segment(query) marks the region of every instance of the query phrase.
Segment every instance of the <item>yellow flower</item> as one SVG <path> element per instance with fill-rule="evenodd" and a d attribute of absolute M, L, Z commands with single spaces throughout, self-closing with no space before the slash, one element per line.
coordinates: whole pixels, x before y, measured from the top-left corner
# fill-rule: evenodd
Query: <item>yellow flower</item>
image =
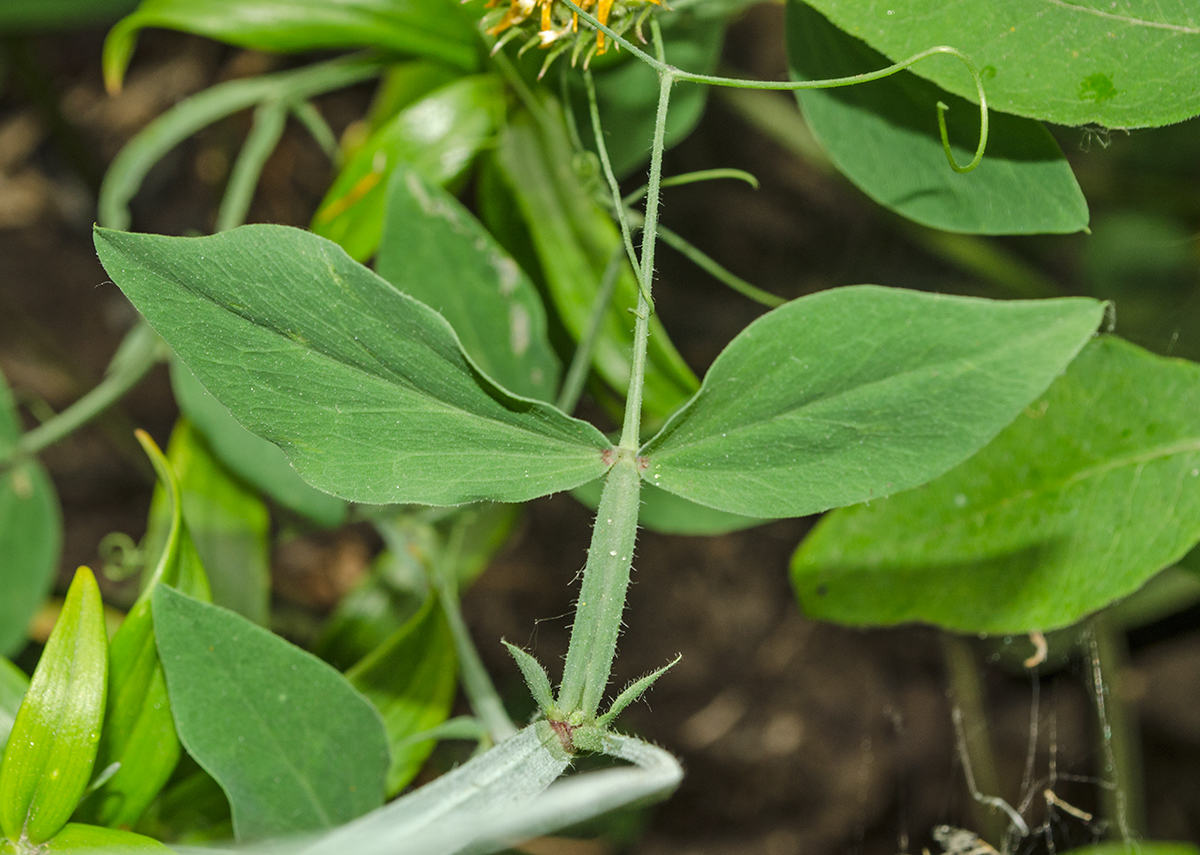
<path fill-rule="evenodd" d="M 567 49 L 572 49 L 572 64 L 584 53 L 585 68 L 592 55 L 606 53 L 607 41 L 604 32 L 597 32 L 594 43 L 586 33 L 580 33 L 578 15 L 560 0 L 488 0 L 482 24 L 487 34 L 497 37 L 495 51 L 511 40 L 523 35 L 527 38 L 521 53 L 535 45 L 551 51 L 543 66 L 542 73 L 555 58 Z M 661 6 L 661 0 L 577 0 L 577 5 L 594 16 L 602 23 L 621 35 L 634 28 L 641 37 L 640 26 L 653 6 Z"/>

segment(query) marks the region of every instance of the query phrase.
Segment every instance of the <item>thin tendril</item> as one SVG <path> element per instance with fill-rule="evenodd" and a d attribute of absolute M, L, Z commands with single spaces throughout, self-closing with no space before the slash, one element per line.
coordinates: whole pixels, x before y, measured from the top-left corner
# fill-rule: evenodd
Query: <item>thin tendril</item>
<path fill-rule="evenodd" d="M 683 173 L 662 179 L 661 183 L 662 187 L 680 186 L 710 180 L 730 178 L 743 181 L 755 189 L 759 188 L 759 183 L 756 177 L 750 173 L 736 168 L 714 168 Z M 624 206 L 631 206 L 644 197 L 647 191 L 646 184 L 624 197 L 621 201 Z"/>
<path fill-rule="evenodd" d="M 844 77 L 813 81 L 758 81 L 692 73 L 677 68 L 647 53 L 591 15 L 572 0 L 563 0 L 579 17 L 596 30 L 600 31 L 662 74 L 669 74 L 674 80 L 729 87 L 789 91 L 834 88 L 859 84 L 885 78 L 907 69 L 918 62 L 933 55 L 944 54 L 955 57 L 965 65 L 974 80 L 980 111 L 980 133 L 975 155 L 966 166 L 960 166 L 953 157 L 944 116 L 949 107 L 943 102 L 937 103 L 939 134 L 950 166 L 956 173 L 966 173 L 976 168 L 982 160 L 986 147 L 989 131 L 988 110 L 982 76 L 971 59 L 959 50 L 948 45 L 939 45 L 917 53 L 902 61 L 876 71 Z"/>

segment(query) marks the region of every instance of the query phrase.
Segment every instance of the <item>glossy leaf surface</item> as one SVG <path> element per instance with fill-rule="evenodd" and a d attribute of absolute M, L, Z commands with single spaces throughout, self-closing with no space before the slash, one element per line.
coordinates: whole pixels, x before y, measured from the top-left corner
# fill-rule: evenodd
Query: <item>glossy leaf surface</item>
<path fill-rule="evenodd" d="M 797 91 L 796 95 L 809 126 L 839 170 L 875 201 L 923 225 L 950 231 L 989 234 L 1066 233 L 1087 228 L 1088 207 L 1070 166 L 1053 138 L 1039 122 L 992 111 L 986 156 L 977 168 L 968 174 L 954 173 L 947 161 L 936 122 L 936 103 L 944 100 L 951 109 L 945 114 L 956 161 L 963 165 L 972 159 L 979 133 L 979 108 L 908 72 L 904 72 L 878 81 L 834 89 Z M 789 65 L 794 79 L 810 80 L 848 76 L 884 68 L 889 60 L 837 28 L 803 3 L 793 0 L 787 7 L 787 38 Z"/>
<path fill-rule="evenodd" d="M 1129 128 L 1170 124 L 1200 113 L 1200 88 L 1195 85 L 1195 59 L 1200 48 L 1200 16 L 1191 0 L 1124 0 L 1120 4 L 1058 0 L 914 0 L 902 6 L 880 0 L 810 0 L 810 4 L 839 26 L 897 62 L 939 43 L 954 46 L 969 56 L 985 75 L 986 94 L 994 109 L 1066 125 L 1094 124 Z M 974 83 L 960 62 L 946 57 L 919 62 L 914 72 L 963 97 L 974 98 Z"/>
<path fill-rule="evenodd" d="M 344 500 L 311 486 L 300 477 L 281 448 L 244 428 L 222 403 L 209 393 L 181 361 L 175 357 L 170 364 L 172 387 L 180 408 L 202 434 L 215 455 L 234 472 L 278 503 L 322 526 L 332 527 L 340 524 L 346 515 L 346 504 Z"/>
<path fill-rule="evenodd" d="M 57 565 L 62 538 L 61 512 L 55 490 L 46 472 L 36 459 L 23 459 L 7 468 L 0 466 L 0 559 L 0 589 L 4 594 L 0 599 L 0 655 L 14 655 L 24 647 L 30 620 L 49 592 Z M 4 378 L 0 374 L 0 455 L 10 454 L 20 436 L 21 427 L 12 394 Z"/>
<path fill-rule="evenodd" d="M 223 786 L 232 807 L 235 832 L 241 841 L 340 825 L 382 804 L 388 753 L 383 726 L 373 707 L 328 665 L 236 614 L 187 597 L 164 585 L 153 594 L 155 629 L 179 734 L 189 753 Z"/>
<path fill-rule="evenodd" d="M 1104 311 L 1102 303 L 1082 298 L 1002 302 L 867 286 L 855 286 L 812 294 L 771 311 L 744 329 L 714 361 L 699 392 L 640 453 L 649 460 L 642 476 L 651 483 L 690 500 L 728 512 L 761 517 L 799 516 L 896 493 L 942 474 L 987 443 L 1053 380 L 1092 335 Z"/>
<path fill-rule="evenodd" d="M 397 288 L 439 312 L 454 329 L 465 351 L 484 372 L 518 396 L 553 401 L 561 368 L 548 340 L 544 307 L 533 283 L 466 208 L 444 191 L 425 182 L 415 170 L 401 167 L 395 171 L 388 188 L 387 216 L 375 270 Z"/>
<path fill-rule="evenodd" d="M 339 247 L 307 232 L 275 226 L 249 226 L 206 238 L 171 238 L 97 230 L 97 248 L 108 272 L 208 389 L 213 389 L 245 426 L 283 447 L 302 476 L 312 484 L 352 500 L 368 503 L 454 504 L 483 499 L 521 501 L 590 481 L 606 469 L 602 454 L 611 445 L 596 429 L 541 403 L 511 396 L 478 372 L 463 354 L 450 326 L 439 315 L 348 258 Z"/>
<path fill-rule="evenodd" d="M 336 48 L 375 48 L 436 58 L 470 70 L 478 62 L 478 37 L 468 12 L 450 0 L 143 0 L 138 9 L 111 31 L 105 43 L 103 62 L 106 80 L 118 86 L 132 55 L 139 31 L 146 27 L 160 27 L 193 33 L 254 50 L 297 52 Z"/>
<path fill-rule="evenodd" d="M 127 853 L 134 855 L 141 853 L 152 855 L 170 855 L 172 850 L 155 839 L 125 830 L 119 830 L 77 823 L 68 823 L 59 833 L 45 843 L 41 851 L 48 853 L 60 853 L 64 855 L 79 855 L 111 853 Z"/>
<path fill-rule="evenodd" d="M 887 624 L 918 620 L 968 632 L 1015 633 L 1065 626 L 1132 592 L 1167 565 L 1184 555 L 1200 538 L 1200 366 L 1158 357 L 1114 337 L 1104 337 L 1087 348 L 1048 392 L 975 457 L 930 484 L 896 497 L 833 513 L 815 529 L 793 558 L 793 578 L 805 610 L 811 616 L 858 624 Z"/>
<path fill-rule="evenodd" d="M 312 220 L 311 230 L 340 244 L 354 259 L 364 261 L 376 252 L 383 228 L 388 182 L 397 165 L 406 164 L 432 183 L 445 184 L 461 176 L 481 149 L 492 141 L 503 110 L 503 88 L 498 78 L 490 75 L 477 75 L 456 80 L 409 105 L 369 137 L 338 174 Z"/>
<path fill-rule="evenodd" d="M 29 685 L 29 680 L 21 670 L 7 659 L 0 657 L 0 753 L 5 748 L 17 711 Z"/>
<path fill-rule="evenodd" d="M 108 644 L 100 593 L 91 571 L 82 566 L 76 573 L 55 626 L 47 642 L 15 720 L 0 768 L 0 829 L 8 839 L 38 845 L 57 834 L 73 813 L 91 778 L 105 707 Z"/>
<path fill-rule="evenodd" d="M 431 596 L 420 610 L 377 649 L 346 673 L 348 681 L 373 703 L 383 717 L 391 750 L 391 763 L 387 776 L 386 793 L 395 796 L 411 782 L 436 744 L 435 740 L 414 738 L 444 722 L 449 715 L 457 684 L 457 660 L 450 630 L 435 598 Z"/>
<path fill-rule="evenodd" d="M 548 100 L 544 105 L 550 120 L 541 128 L 525 113 L 513 117 L 503 131 L 497 158 L 507 189 L 511 192 L 529 232 L 555 309 L 571 336 L 578 340 L 586 327 L 604 271 L 614 251 L 619 251 L 621 238 L 609 214 L 595 202 L 575 171 L 574 153 L 567 140 L 560 109 Z M 594 346 L 593 366 L 604 381 L 623 395 L 629 380 L 633 327 L 632 309 L 636 306 L 638 287 L 630 266 L 623 262 L 615 294 Z M 677 352 L 656 315 L 651 320 L 643 405 L 647 414 L 656 419 L 665 419 L 696 389 L 697 380 Z"/>
<path fill-rule="evenodd" d="M 157 541 L 145 587 L 110 642 L 108 699 L 105 725 L 99 746 L 98 761 L 102 769 L 119 762 L 118 771 L 85 801 L 80 816 L 101 825 L 132 827 L 171 776 L 180 757 L 180 746 L 173 722 L 164 676 L 155 643 L 150 595 L 159 584 L 177 587 L 191 596 L 207 600 L 211 596 L 205 572 L 183 517 L 182 495 L 174 469 L 150 437 L 141 430 L 136 434 L 156 471 L 160 484 L 152 508 L 150 541 Z M 155 516 L 161 520 L 161 532 L 155 536 Z"/>

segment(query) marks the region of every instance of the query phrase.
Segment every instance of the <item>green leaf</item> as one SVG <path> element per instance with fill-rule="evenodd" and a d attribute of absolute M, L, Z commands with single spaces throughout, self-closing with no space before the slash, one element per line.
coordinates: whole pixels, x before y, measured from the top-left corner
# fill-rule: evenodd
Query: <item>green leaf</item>
<path fill-rule="evenodd" d="M 0 7 L 0 31 L 7 35 L 24 32 L 62 31 L 88 28 L 107 24 L 132 11 L 137 4 L 137 0 L 6 0 Z"/>
<path fill-rule="evenodd" d="M 0 589 L 4 594 L 0 599 L 0 655 L 14 655 L 25 646 L 28 626 L 33 615 L 49 593 L 58 563 L 62 539 L 62 520 L 56 492 L 45 470 L 34 458 L 18 459 L 9 468 L 0 463 L 0 566 Z M 12 394 L 4 378 L 0 374 L 0 461 L 12 453 L 21 434 L 21 427 Z"/>
<path fill-rule="evenodd" d="M 1154 356 L 1115 337 L 1103 337 L 1084 350 L 1061 379 L 978 455 L 929 485 L 899 496 L 832 514 L 815 529 L 793 558 L 793 579 L 807 615 L 856 624 L 886 624 L 918 620 L 968 632 L 1017 633 L 1065 626 L 1138 589 L 1150 577 L 1185 554 L 1200 536 L 1200 365 Z"/>
<path fill-rule="evenodd" d="M 387 214 L 375 271 L 399 289 L 439 312 L 453 327 L 466 353 L 482 370 L 510 391 L 528 398 L 552 401 L 557 390 L 560 366 L 547 337 L 545 310 L 535 287 L 513 259 L 504 252 L 473 215 L 448 193 L 425 182 L 415 170 L 401 167 L 395 171 L 388 187 Z"/>
<path fill-rule="evenodd" d="M 150 595 L 158 584 L 175 586 L 193 596 L 210 599 L 210 590 L 203 565 L 184 522 L 181 491 L 174 470 L 152 439 L 142 431 L 136 433 L 156 472 L 160 483 L 151 507 L 151 533 L 160 528 L 157 547 L 148 547 L 154 556 L 153 568 L 139 597 L 110 642 L 107 710 L 97 758 L 102 769 L 119 762 L 117 772 L 83 802 L 78 818 L 106 826 L 132 827 L 168 780 L 180 759 L 180 745 L 172 718 L 163 669 L 156 650 Z"/>
<path fill-rule="evenodd" d="M 574 170 L 575 155 L 567 139 L 560 108 L 553 101 L 545 100 L 546 122 L 537 123 L 524 111 L 512 117 L 502 133 L 496 160 L 530 233 L 554 307 L 570 335 L 578 342 L 587 324 L 604 270 L 622 238 L 608 213 L 597 204 Z M 594 347 L 593 365 L 604 381 L 624 394 L 630 375 L 634 310 L 639 289 L 631 267 L 624 263 L 616 292 Z M 643 403 L 646 413 L 654 419 L 665 419 L 696 390 L 697 380 L 675 349 L 656 315 L 651 318 Z"/>
<path fill-rule="evenodd" d="M 181 410 L 203 435 L 215 456 L 230 469 L 280 504 L 324 527 L 334 527 L 341 524 L 348 512 L 345 501 L 313 487 L 302 479 L 279 447 L 244 428 L 221 402 L 216 399 L 178 358 L 172 358 L 170 365 L 172 387 Z"/>
<path fill-rule="evenodd" d="M 1200 847 L 1190 842 L 1158 841 L 1138 840 L 1136 844 L 1138 852 L 1144 855 L 1200 855 Z M 1128 851 L 1129 846 L 1125 843 L 1120 841 L 1112 841 L 1072 849 L 1067 851 L 1064 855 L 1120 855 Z"/>
<path fill-rule="evenodd" d="M 1040 0 L 914 0 L 902 6 L 874 0 L 808 0 L 835 24 L 897 62 L 937 44 L 951 45 L 968 55 L 983 73 L 989 104 L 998 110 L 1067 125 L 1097 124 L 1114 128 L 1157 126 L 1178 122 L 1200 112 L 1200 89 L 1195 84 L 1195 59 L 1200 38 L 1200 21 L 1190 0 L 1125 0 L 1120 6 Z M 913 71 L 956 94 L 973 99 L 976 87 L 961 63 L 944 56 L 918 62 Z"/>
<path fill-rule="evenodd" d="M 433 740 L 413 739 L 448 719 L 457 683 L 457 660 L 451 633 L 435 597 L 430 596 L 419 611 L 378 648 L 347 672 L 348 681 L 372 702 L 383 717 L 392 757 L 387 776 L 386 791 L 389 797 L 397 794 L 412 781 L 436 744 Z"/>
<path fill-rule="evenodd" d="M 62 853 L 62 855 L 85 855 L 92 852 L 98 855 L 110 853 L 145 853 L 168 855 L 173 851 L 158 841 L 146 836 L 127 831 L 69 822 L 61 831 L 43 845 L 41 851 L 47 853 Z"/>
<path fill-rule="evenodd" d="M 741 530 L 759 525 L 767 521 L 762 519 L 724 512 L 688 500 L 648 483 L 643 485 L 640 498 L 641 504 L 638 520 L 638 526 L 663 534 L 701 536 L 712 536 Z M 597 480 L 573 489 L 570 493 L 583 504 L 594 510 L 598 507 L 603 481 Z"/>
<path fill-rule="evenodd" d="M 76 573 L 15 720 L 0 768 L 0 829 L 9 840 L 24 845 L 39 845 L 59 832 L 74 811 L 90 780 L 105 710 L 108 642 L 100 593 L 90 569 L 81 566 Z"/>
<path fill-rule="evenodd" d="M 446 184 L 461 176 L 482 148 L 491 143 L 504 109 L 503 85 L 497 77 L 485 74 L 462 78 L 438 89 L 403 109 L 359 147 L 332 184 L 311 222 L 312 231 L 339 244 L 354 258 L 363 262 L 377 251 L 382 233 L 389 178 L 399 164 L 407 164 L 431 183 Z"/>
<path fill-rule="evenodd" d="M 29 680 L 21 670 L 7 659 L 0 657 L 0 752 L 2 752 L 7 743 L 15 717 L 29 685 Z"/>
<path fill-rule="evenodd" d="M 97 250 L 109 274 L 206 386 L 213 390 L 244 425 L 282 447 L 306 481 L 345 498 L 366 503 L 454 504 L 477 500 L 522 501 L 575 486 L 602 474 L 610 444 L 596 429 L 545 404 L 510 395 L 481 374 L 466 358 L 446 320 L 348 258 L 338 246 L 298 229 L 253 225 L 205 238 L 174 238 L 96 230 Z"/>
<path fill-rule="evenodd" d="M 314 0 L 143 0 L 136 12 L 121 21 L 109 34 L 104 46 L 103 65 L 107 85 L 118 89 L 135 47 L 138 34 L 145 26 L 179 30 L 256 50 L 283 52 L 303 52 L 326 49 L 369 47 L 439 59 L 470 71 L 478 65 L 478 36 L 469 13 L 452 0 Z"/>
<path fill-rule="evenodd" d="M 612 51 L 601 57 L 594 57 L 591 63 L 607 149 L 615 174 L 626 177 L 648 161 L 653 137 L 659 90 L 658 76 L 652 67 L 624 52 Z M 720 56 L 726 19 L 722 17 L 702 18 L 694 5 L 688 12 L 661 16 L 666 60 L 677 67 L 696 73 L 714 73 Z M 666 129 L 666 144 L 669 148 L 685 139 L 698 124 L 706 106 L 708 87 L 699 84 L 679 83 L 672 90 Z M 587 146 L 594 150 L 587 96 L 580 74 L 568 76 L 572 88 L 571 103 L 580 135 Z"/>
<path fill-rule="evenodd" d="M 1093 333 L 1104 312 L 1104 304 L 1084 298 L 1007 302 L 938 295 L 866 285 L 829 290 L 790 302 L 759 318 L 735 338 L 712 365 L 698 394 L 642 449 L 644 479 L 684 498 L 728 512 L 761 517 L 801 516 L 902 491 L 938 476 L 982 447 L 1050 384 Z"/>
<path fill-rule="evenodd" d="M 1070 167 L 1054 139 L 1039 122 L 992 111 L 986 156 L 970 174 L 956 174 L 947 163 L 936 120 L 936 104 L 942 100 L 950 106 L 946 119 L 957 163 L 965 164 L 973 157 L 979 132 L 979 108 L 906 71 L 879 81 L 836 89 L 797 91 L 796 95 L 811 130 L 839 170 L 876 202 L 921 224 L 950 231 L 989 234 L 1068 233 L 1087 228 L 1088 207 Z M 793 78 L 803 80 L 849 76 L 884 68 L 890 61 L 840 30 L 806 5 L 794 0 L 787 7 L 788 58 Z"/>
<path fill-rule="evenodd" d="M 383 726 L 371 705 L 328 665 L 236 614 L 187 597 L 166 586 L 158 586 L 153 595 L 155 629 L 179 736 L 190 754 L 223 786 L 232 807 L 235 832 L 241 841 L 340 825 L 382 804 L 388 753 Z"/>
<path fill-rule="evenodd" d="M 167 458 L 178 481 L 184 519 L 212 592 L 210 601 L 237 612 L 259 624 L 265 624 L 268 617 L 270 582 L 269 514 L 259 495 L 230 473 L 213 454 L 202 436 L 188 420 L 180 419 L 175 426 L 167 452 Z M 169 516 L 171 503 L 161 482 L 151 505 L 151 531 L 158 527 L 154 521 Z"/>

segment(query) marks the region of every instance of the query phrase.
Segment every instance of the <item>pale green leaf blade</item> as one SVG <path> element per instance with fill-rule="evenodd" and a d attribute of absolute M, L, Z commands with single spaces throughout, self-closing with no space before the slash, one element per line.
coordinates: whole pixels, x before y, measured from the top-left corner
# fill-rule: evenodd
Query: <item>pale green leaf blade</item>
<path fill-rule="evenodd" d="M 336 245 L 300 230 L 274 226 L 248 226 L 207 238 L 171 238 L 97 230 L 97 247 L 107 271 L 210 391 L 214 389 L 243 425 L 281 446 L 306 481 L 345 498 L 366 503 L 455 504 L 478 500 L 521 501 L 578 485 L 603 473 L 609 442 L 594 428 L 542 403 L 518 398 L 497 387 L 467 360 L 450 327 L 440 316 L 348 258 Z"/>
<path fill-rule="evenodd" d="M 979 454 L 925 487 L 882 501 L 833 513 L 810 534 L 793 559 L 793 578 L 805 612 L 817 617 L 860 625 L 923 621 L 966 632 L 1017 633 L 1065 626 L 1132 592 L 1165 567 L 1183 556 L 1200 538 L 1200 365 L 1157 357 L 1115 337 L 1105 337 L 1091 344 L 1049 390 Z"/>
<path fill-rule="evenodd" d="M 435 741 L 414 738 L 444 722 L 449 716 L 457 685 L 457 659 L 450 630 L 435 598 L 431 596 L 420 610 L 379 647 L 347 672 L 346 677 L 380 712 L 386 729 L 392 758 L 387 777 L 386 793 L 393 797 L 412 781 L 435 746 Z"/>
<path fill-rule="evenodd" d="M 484 372 L 509 390 L 524 397 L 550 401 L 555 397 L 561 367 L 548 339 L 545 311 L 534 284 L 466 208 L 448 193 L 424 181 L 416 170 L 403 167 L 396 169 L 388 188 L 387 214 L 375 271 L 397 288 L 441 313 L 454 329 L 466 352 Z"/>
<path fill-rule="evenodd" d="M 989 441 L 1053 380 L 1094 333 L 1105 305 L 1085 298 L 1002 302 L 863 285 L 820 292 L 778 307 L 744 329 L 713 363 L 698 394 L 643 449 L 645 480 L 690 500 L 728 512 L 761 517 L 799 516 L 888 495 L 930 480 L 965 459 Z"/>
<path fill-rule="evenodd" d="M 29 680 L 21 670 L 7 659 L 0 657 L 0 752 L 2 752 L 7 742 L 17 712 L 29 685 Z"/>
<path fill-rule="evenodd" d="M 141 853 L 152 855 L 169 855 L 173 851 L 155 839 L 125 830 L 119 830 L 77 823 L 68 823 L 59 833 L 45 843 L 41 851 L 48 853 L 61 853 L 65 855 L 105 855 L 111 853 L 134 855 Z"/>
<path fill-rule="evenodd" d="M 1126 0 L 1117 6 L 1092 0 L 916 0 L 902 5 L 875 0 L 808 0 L 810 4 L 846 30 L 897 62 L 935 45 L 948 44 L 967 54 L 984 73 L 987 98 L 996 110 L 1067 125 L 1097 124 L 1113 128 L 1158 126 L 1177 122 L 1200 113 L 1200 86 L 1196 85 L 1195 61 L 1200 52 L 1200 9 L 1190 0 Z M 919 62 L 912 70 L 953 93 L 974 99 L 974 83 L 960 62 L 945 56 Z"/>
<path fill-rule="evenodd" d="M 381 805 L 388 754 L 383 725 L 373 707 L 328 665 L 236 614 L 187 597 L 165 586 L 158 586 L 153 596 L 155 630 L 179 735 L 191 755 L 221 784 L 231 803 L 237 837 L 246 840 L 336 826 Z"/>
<path fill-rule="evenodd" d="M 446 184 L 461 176 L 481 149 L 490 144 L 503 114 L 504 88 L 498 77 L 484 74 L 462 78 L 438 89 L 404 108 L 358 148 L 337 176 L 310 223 L 312 231 L 341 245 L 354 258 L 363 262 L 375 253 L 383 230 L 388 183 L 395 168 L 402 163 L 412 167 L 431 183 Z"/>
<path fill-rule="evenodd" d="M 55 626 L 51 634 L 16 717 L 0 767 L 0 828 L 10 840 L 24 838 L 36 846 L 54 836 L 72 815 L 91 778 L 105 708 L 108 642 L 100 593 L 91 571 L 82 566 L 76 573 Z"/>
<path fill-rule="evenodd" d="M 947 163 L 936 120 L 936 105 L 940 100 L 950 105 L 946 117 L 956 161 L 962 165 L 973 158 L 980 128 L 978 107 L 906 71 L 879 81 L 834 89 L 797 91 L 796 95 L 809 126 L 839 170 L 876 202 L 923 225 L 950 231 L 987 234 L 1071 233 L 1088 227 L 1088 207 L 1072 171 L 1054 139 L 1039 122 L 992 111 L 986 156 L 977 168 L 968 174 L 956 174 Z M 849 76 L 885 68 L 889 60 L 837 28 L 804 3 L 793 0 L 787 6 L 787 39 L 789 63 L 794 79 L 809 80 Z"/>
<path fill-rule="evenodd" d="M 370 47 L 435 58 L 469 70 L 478 64 L 478 38 L 469 12 L 451 0 L 234 0 L 143 0 L 137 10 L 112 29 L 105 43 L 103 61 L 105 76 L 110 88 L 119 87 L 140 31 L 146 27 L 160 27 L 193 33 L 254 50 L 300 52 L 325 49 Z"/>
<path fill-rule="evenodd" d="M 0 655 L 14 655 L 25 646 L 29 621 L 50 591 L 58 561 L 62 538 L 61 512 L 54 487 L 43 467 L 34 459 L 21 459 L 8 468 L 0 467 L 0 557 L 0 590 L 5 593 L 0 599 Z M 19 439 L 21 428 L 11 391 L 0 374 L 0 455 L 9 454 Z"/>
<path fill-rule="evenodd" d="M 204 436 L 213 452 L 226 466 L 283 506 L 324 527 L 333 527 L 341 524 L 347 513 L 345 501 L 310 485 L 301 478 L 278 446 L 244 428 L 221 402 L 211 395 L 178 358 L 172 358 L 170 365 L 172 388 L 181 410 Z"/>

